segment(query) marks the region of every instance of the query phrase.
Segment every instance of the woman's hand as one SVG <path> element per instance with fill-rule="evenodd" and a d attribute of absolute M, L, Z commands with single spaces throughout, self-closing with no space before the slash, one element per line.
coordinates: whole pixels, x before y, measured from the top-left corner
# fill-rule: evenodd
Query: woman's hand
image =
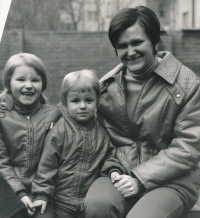
<path fill-rule="evenodd" d="M 138 194 L 138 193 L 140 189 L 138 180 L 135 178 L 130 177 L 132 176 L 126 175 L 120 175 L 117 177 L 115 177 L 114 181 L 114 185 L 117 190 L 121 193 L 124 198 L 130 197 L 135 195 Z"/>
<path fill-rule="evenodd" d="M 111 173 L 111 180 L 113 184 L 115 182 L 115 178 L 117 181 L 117 178 L 121 175 L 116 171 L 115 171 Z"/>
<path fill-rule="evenodd" d="M 35 200 L 33 203 L 34 207 L 40 207 L 41 205 L 41 214 L 44 214 L 45 210 L 46 210 L 47 202 L 43 200 Z"/>
<path fill-rule="evenodd" d="M 25 196 L 20 199 L 24 204 L 26 207 L 28 211 L 28 213 L 31 217 L 35 212 L 35 208 L 33 204 L 28 196 Z"/>

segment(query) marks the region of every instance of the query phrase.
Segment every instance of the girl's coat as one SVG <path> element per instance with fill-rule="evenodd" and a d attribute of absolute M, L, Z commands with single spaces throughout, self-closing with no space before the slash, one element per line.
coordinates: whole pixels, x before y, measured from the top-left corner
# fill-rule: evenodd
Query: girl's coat
<path fill-rule="evenodd" d="M 52 127 L 54 123 L 58 121 L 61 116 L 61 114 L 57 108 L 49 105 L 39 105 L 39 107 L 28 116 L 23 115 L 23 110 L 16 111 L 14 108 L 10 110 L 0 110 L 0 174 L 9 184 L 14 192 L 19 195 L 19 198 L 27 194 L 24 193 L 30 192 L 32 182 L 35 177 L 39 161 L 43 150 L 44 142 L 47 133 Z"/>

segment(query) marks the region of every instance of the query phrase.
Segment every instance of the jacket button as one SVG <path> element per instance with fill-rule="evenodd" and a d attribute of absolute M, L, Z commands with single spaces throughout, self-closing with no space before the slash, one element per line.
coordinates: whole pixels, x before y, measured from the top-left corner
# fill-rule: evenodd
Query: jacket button
<path fill-rule="evenodd" d="M 125 154 L 121 153 L 121 157 L 122 156 Z"/>
<path fill-rule="evenodd" d="M 180 94 L 177 94 L 176 97 L 179 98 L 181 97 Z"/>

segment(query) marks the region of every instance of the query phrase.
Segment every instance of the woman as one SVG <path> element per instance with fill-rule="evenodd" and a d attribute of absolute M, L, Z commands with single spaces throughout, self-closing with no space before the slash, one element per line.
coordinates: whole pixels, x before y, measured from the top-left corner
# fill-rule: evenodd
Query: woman
<path fill-rule="evenodd" d="M 86 197 L 84 208 L 85 216 L 89 218 L 93 217 L 98 218 L 102 217 L 117 218 L 162 218 L 166 217 L 177 218 L 193 207 L 198 198 L 198 193 L 200 180 L 198 164 L 200 160 L 200 94 L 199 79 L 192 71 L 182 64 L 169 52 L 156 52 L 156 46 L 160 39 L 160 24 L 154 12 L 144 6 L 140 6 L 135 8 L 123 9 L 111 20 L 109 31 L 109 38 L 122 64 L 115 68 L 101 79 L 101 89 L 102 95 L 99 113 L 101 121 L 107 130 L 113 143 L 117 148 L 117 157 L 128 174 L 117 176 L 113 182 L 104 177 L 97 179 L 90 188 Z"/>

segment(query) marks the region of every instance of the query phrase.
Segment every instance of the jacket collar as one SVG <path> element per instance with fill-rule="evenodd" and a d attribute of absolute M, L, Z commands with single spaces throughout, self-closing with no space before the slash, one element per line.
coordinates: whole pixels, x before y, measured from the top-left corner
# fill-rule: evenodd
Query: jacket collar
<path fill-rule="evenodd" d="M 68 112 L 64 115 L 64 118 L 69 122 L 74 123 L 72 124 L 78 127 L 78 128 L 83 129 L 89 131 L 94 127 L 96 121 L 95 117 L 90 120 L 86 123 L 82 124 L 83 123 L 78 122 L 71 117 Z"/>
<path fill-rule="evenodd" d="M 154 71 L 157 74 L 169 83 L 173 85 L 180 71 L 181 66 L 182 64 L 169 52 L 158 52 L 158 57 L 162 58 L 162 60 Z"/>
<path fill-rule="evenodd" d="M 180 71 L 181 66 L 182 64 L 169 52 L 163 51 L 165 52 L 158 52 L 158 58 L 159 56 L 162 60 L 159 64 L 154 71 L 155 73 L 171 84 L 175 84 L 174 83 Z M 100 79 L 100 83 L 102 83 L 110 78 L 114 77 L 113 78 L 123 70 L 125 69 L 125 66 L 123 64 L 119 64 L 113 69 Z"/>

